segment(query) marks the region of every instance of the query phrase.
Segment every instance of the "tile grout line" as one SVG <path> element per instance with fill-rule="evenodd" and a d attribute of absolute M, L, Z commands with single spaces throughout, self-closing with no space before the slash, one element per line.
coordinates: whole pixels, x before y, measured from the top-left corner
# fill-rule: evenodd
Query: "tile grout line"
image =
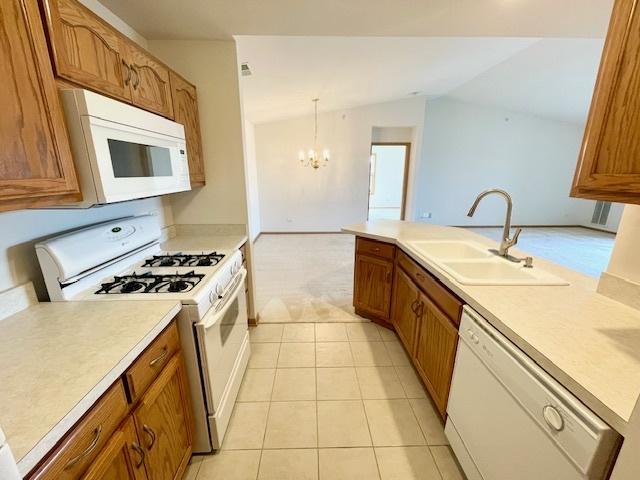
<path fill-rule="evenodd" d="M 280 349 L 279 347 L 278 354 L 276 360 L 276 367 L 273 378 L 272 382 L 270 398 L 268 404 L 266 420 L 260 451 L 260 457 L 256 474 L 256 480 L 258 479 L 260 471 L 264 449 L 264 445 L 266 438 L 267 428 L 268 430 L 269 419 L 272 402 L 271 400 L 273 396 L 273 392 L 275 384 L 275 380 L 277 372 L 277 364 L 279 359 Z M 279 344 L 282 345 L 282 343 Z"/>

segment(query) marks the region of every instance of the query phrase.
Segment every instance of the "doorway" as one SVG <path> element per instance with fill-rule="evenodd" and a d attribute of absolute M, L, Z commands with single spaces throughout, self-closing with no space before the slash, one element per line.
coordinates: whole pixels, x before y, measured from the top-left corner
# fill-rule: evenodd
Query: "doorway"
<path fill-rule="evenodd" d="M 387 219 L 404 220 L 410 149 L 411 143 L 372 143 L 370 159 L 369 184 L 368 220 Z"/>

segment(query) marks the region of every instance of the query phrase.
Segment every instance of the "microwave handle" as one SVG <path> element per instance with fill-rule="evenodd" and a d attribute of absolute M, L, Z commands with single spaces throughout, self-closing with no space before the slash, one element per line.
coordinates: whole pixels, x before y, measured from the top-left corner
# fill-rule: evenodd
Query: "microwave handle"
<path fill-rule="evenodd" d="M 244 286 L 244 281 L 247 275 L 246 269 L 242 268 L 232 282 L 232 286 L 227 291 L 223 297 L 225 301 L 221 304 L 219 304 L 217 311 L 205 316 L 200 322 L 196 323 L 196 327 L 203 327 L 205 330 L 211 327 L 217 323 L 219 319 L 223 317 Z"/>

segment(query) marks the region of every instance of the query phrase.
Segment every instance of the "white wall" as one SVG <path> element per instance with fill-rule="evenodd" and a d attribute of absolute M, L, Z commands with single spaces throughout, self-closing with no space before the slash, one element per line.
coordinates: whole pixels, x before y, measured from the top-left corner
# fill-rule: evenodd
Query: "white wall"
<path fill-rule="evenodd" d="M 143 47 L 143 48 L 147 48 L 147 40 L 134 29 L 97 0 L 78 0 L 84 5 L 126 36 Z"/>
<path fill-rule="evenodd" d="M 247 224 L 247 208 L 243 148 L 241 109 L 235 41 L 190 41 L 154 40 L 149 42 L 149 50 L 196 85 L 203 145 L 206 185 L 191 191 L 174 195 L 172 201 L 175 222 L 185 224 Z"/>
<path fill-rule="evenodd" d="M 412 143 L 412 155 L 419 157 L 425 100 L 423 96 L 408 99 L 319 114 L 318 148 L 328 147 L 331 151 L 330 165 L 317 170 L 299 165 L 298 155 L 299 149 L 308 149 L 313 141 L 313 115 L 255 125 L 256 152 L 260 206 L 261 228 L 263 232 L 278 231 L 337 231 L 346 224 L 365 221 L 367 217 L 369 158 L 373 127 L 394 127 L 415 128 Z M 409 198 L 412 189 L 409 184 Z"/>
<path fill-rule="evenodd" d="M 405 155 L 405 148 L 400 145 L 390 145 L 388 146 L 374 146 L 372 151 L 375 155 L 375 172 L 373 193 L 369 198 L 369 208 L 400 208 L 402 203 Z"/>
<path fill-rule="evenodd" d="M 259 192 L 257 170 L 255 140 L 255 127 L 251 122 L 245 119 L 244 124 L 245 166 L 246 170 L 248 221 L 248 231 L 253 242 L 261 232 L 260 208 L 259 199 Z"/>
<path fill-rule="evenodd" d="M 570 198 L 569 193 L 583 133 L 583 126 L 549 120 L 544 118 L 456 101 L 445 97 L 427 102 L 425 116 L 421 164 L 416 181 L 418 185 L 415 212 L 419 220 L 448 225 L 502 225 L 505 210 L 504 201 L 499 198 L 488 198 L 481 204 L 473 218 L 469 219 L 466 214 L 476 195 L 486 188 L 499 187 L 511 193 L 514 203 L 513 220 L 515 224 L 532 225 L 580 225 L 591 215 L 593 202 Z M 423 217 L 429 212 L 433 215 L 430 220 Z"/>

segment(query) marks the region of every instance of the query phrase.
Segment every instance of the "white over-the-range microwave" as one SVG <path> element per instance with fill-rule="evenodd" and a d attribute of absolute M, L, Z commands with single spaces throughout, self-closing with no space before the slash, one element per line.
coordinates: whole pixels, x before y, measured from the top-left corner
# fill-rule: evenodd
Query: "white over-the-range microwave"
<path fill-rule="evenodd" d="M 81 202 L 67 205 L 71 207 L 86 207 L 167 194 L 191 189 L 184 129 L 182 125 L 157 115 L 95 93 L 81 89 L 71 89 L 61 93 L 75 163 L 83 197 Z"/>

